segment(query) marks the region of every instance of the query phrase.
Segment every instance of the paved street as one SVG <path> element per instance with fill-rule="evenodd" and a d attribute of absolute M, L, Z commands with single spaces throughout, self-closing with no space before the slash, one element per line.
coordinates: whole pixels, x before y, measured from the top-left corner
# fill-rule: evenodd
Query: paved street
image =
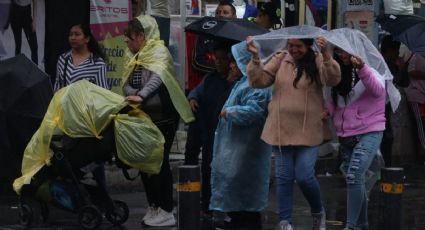
<path fill-rule="evenodd" d="M 425 166 L 421 165 L 406 168 L 406 189 L 403 199 L 403 230 L 421 230 L 425 229 Z M 162 229 L 166 230 L 177 229 L 176 227 L 168 228 L 163 227 L 157 228 L 150 228 L 142 227 L 139 220 L 146 210 L 146 199 L 140 181 L 130 182 L 125 182 L 123 177 L 116 175 L 117 179 L 121 180 L 121 185 L 111 176 L 111 183 L 116 183 L 116 185 L 111 187 L 113 198 L 122 200 L 126 202 L 130 209 L 130 219 L 121 227 L 114 227 L 105 220 L 100 229 L 120 229 L 124 230 L 143 229 Z M 333 175 L 331 176 L 319 175 L 323 198 L 327 211 L 327 222 L 328 230 L 342 230 L 345 217 L 345 186 L 344 181 L 341 175 Z M 19 225 L 17 203 L 17 197 L 10 194 L 0 196 L 0 230 L 23 229 L 23 227 Z M 53 208 L 51 210 L 48 223 L 33 229 L 42 230 L 52 229 L 75 230 L 80 228 L 77 224 L 77 215 Z M 311 220 L 307 203 L 303 198 L 299 190 L 297 188 L 294 211 L 295 226 L 297 230 L 307 230 L 311 229 Z M 264 213 L 264 230 L 273 230 L 277 220 L 274 185 L 270 195 L 269 206 Z M 379 192 L 376 185 L 371 195 L 370 208 L 370 229 L 373 230 L 377 229 L 380 202 L 379 201 Z M 212 229 L 211 223 L 204 223 L 202 230 Z M 182 161 L 176 161 L 172 164 L 175 174 L 177 167 Z"/>

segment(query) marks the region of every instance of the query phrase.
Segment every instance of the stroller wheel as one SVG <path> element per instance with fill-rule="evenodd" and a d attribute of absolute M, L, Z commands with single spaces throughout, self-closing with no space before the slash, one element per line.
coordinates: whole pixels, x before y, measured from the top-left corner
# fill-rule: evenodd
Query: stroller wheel
<path fill-rule="evenodd" d="M 117 200 L 113 200 L 114 205 L 113 209 L 107 211 L 105 214 L 106 219 L 114 225 L 120 225 L 126 222 L 129 216 L 129 209 L 126 203 L 122 201 Z"/>
<path fill-rule="evenodd" d="M 33 213 L 32 209 L 29 205 L 25 204 L 21 204 L 20 207 L 19 214 L 20 222 L 23 226 L 28 227 L 30 227 L 32 223 L 33 219 Z"/>
<path fill-rule="evenodd" d="M 42 223 L 46 223 L 48 219 L 49 215 L 49 209 L 47 203 L 43 202 L 40 202 L 40 206 L 41 216 Z"/>
<path fill-rule="evenodd" d="M 94 206 L 93 205 L 89 205 L 84 207 L 79 211 L 78 219 L 80 226 L 84 228 L 85 229 L 96 229 L 102 222 L 102 216 L 98 209 Z"/>

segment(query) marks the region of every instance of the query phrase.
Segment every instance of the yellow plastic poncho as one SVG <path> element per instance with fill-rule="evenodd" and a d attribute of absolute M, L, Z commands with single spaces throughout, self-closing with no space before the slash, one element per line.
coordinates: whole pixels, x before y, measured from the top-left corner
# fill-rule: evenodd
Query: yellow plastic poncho
<path fill-rule="evenodd" d="M 149 70 L 159 75 L 159 76 L 166 87 L 170 95 L 173 104 L 183 121 L 187 123 L 192 121 L 195 119 L 185 95 L 175 77 L 176 76 L 172 58 L 168 50 L 164 45 L 164 42 L 160 39 L 158 26 L 154 18 L 148 15 L 142 15 L 137 18 L 141 23 L 144 28 L 145 40 L 145 44 L 139 52 L 135 54 L 127 54 L 130 58 L 127 63 L 124 80 L 125 83 L 128 79 L 135 66 L 140 65 Z"/>
<path fill-rule="evenodd" d="M 50 150 L 50 146 L 52 135 L 62 133 L 74 138 L 81 137 L 90 137 L 103 138 L 99 135 L 113 120 L 114 124 L 114 132 L 118 158 L 125 163 L 132 167 L 148 173 L 159 173 L 163 157 L 163 152 L 164 138 L 160 130 L 156 127 L 148 116 L 140 110 L 135 109 L 127 114 L 119 114 L 117 113 L 127 105 L 123 97 L 110 91 L 95 85 L 85 80 L 81 80 L 66 87 L 61 89 L 55 94 L 49 106 L 45 116 L 39 128 L 28 144 L 25 150 L 22 165 L 22 176 L 14 181 L 13 186 L 15 191 L 18 193 L 24 184 L 29 184 L 33 176 L 45 165 L 49 165 L 52 154 Z"/>

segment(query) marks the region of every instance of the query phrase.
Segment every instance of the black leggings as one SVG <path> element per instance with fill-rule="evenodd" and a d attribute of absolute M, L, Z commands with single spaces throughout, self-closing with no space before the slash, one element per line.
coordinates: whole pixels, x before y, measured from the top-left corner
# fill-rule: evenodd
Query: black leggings
<path fill-rule="evenodd" d="M 31 5 L 25 6 L 20 6 L 12 2 L 10 14 L 10 21 L 12 30 L 14 35 L 15 47 L 15 55 L 19 54 L 21 53 L 22 39 L 22 29 L 26 36 L 29 45 L 31 50 L 31 60 L 38 65 L 38 56 L 37 51 L 38 53 L 37 39 L 35 31 L 33 31 L 32 26 L 33 20 L 31 14 Z"/>
<path fill-rule="evenodd" d="M 159 174 L 154 175 L 145 173 L 141 173 L 142 181 L 144 185 L 149 206 L 159 207 L 168 212 L 171 212 L 173 208 L 173 180 L 169 162 L 169 155 L 174 138 L 177 127 L 177 122 L 168 124 L 158 125 L 158 127 L 164 136 L 165 140 L 164 149 L 164 156 L 161 168 Z"/>

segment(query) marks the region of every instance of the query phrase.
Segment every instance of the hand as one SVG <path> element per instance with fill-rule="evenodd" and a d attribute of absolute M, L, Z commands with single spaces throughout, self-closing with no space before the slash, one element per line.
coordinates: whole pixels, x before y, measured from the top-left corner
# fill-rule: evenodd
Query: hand
<path fill-rule="evenodd" d="M 197 101 L 195 99 L 191 99 L 189 102 L 191 108 L 193 112 L 196 112 L 199 107 L 199 105 Z"/>
<path fill-rule="evenodd" d="M 221 113 L 219 115 L 220 118 L 222 118 L 226 119 L 227 117 L 227 112 L 228 111 L 225 110 L 221 111 Z"/>
<path fill-rule="evenodd" d="M 241 78 L 242 74 L 238 67 L 237 68 L 237 64 L 233 62 L 231 62 L 230 65 L 230 69 L 228 75 L 226 79 L 229 82 L 233 82 Z"/>
<path fill-rule="evenodd" d="M 321 53 L 323 53 L 327 51 L 327 43 L 328 43 L 326 39 L 327 38 L 325 38 L 321 36 L 320 36 L 316 38 L 316 42 L 317 44 L 320 48 Z"/>
<path fill-rule="evenodd" d="M 143 100 L 144 99 L 140 96 L 128 96 L 124 98 L 126 99 L 125 100 L 129 102 L 130 103 L 141 103 Z"/>
<path fill-rule="evenodd" d="M 363 60 L 359 57 L 353 56 L 350 58 L 352 64 L 354 68 L 359 69 L 363 68 L 364 64 Z"/>
<path fill-rule="evenodd" d="M 253 58 L 259 58 L 258 54 L 259 52 L 257 47 L 256 47 L 252 36 L 248 36 L 246 42 L 247 40 L 247 48 L 250 53 L 251 53 Z"/>
<path fill-rule="evenodd" d="M 329 111 L 326 110 L 322 112 L 322 119 L 325 120 L 329 118 L 330 118 L 330 114 Z"/>

